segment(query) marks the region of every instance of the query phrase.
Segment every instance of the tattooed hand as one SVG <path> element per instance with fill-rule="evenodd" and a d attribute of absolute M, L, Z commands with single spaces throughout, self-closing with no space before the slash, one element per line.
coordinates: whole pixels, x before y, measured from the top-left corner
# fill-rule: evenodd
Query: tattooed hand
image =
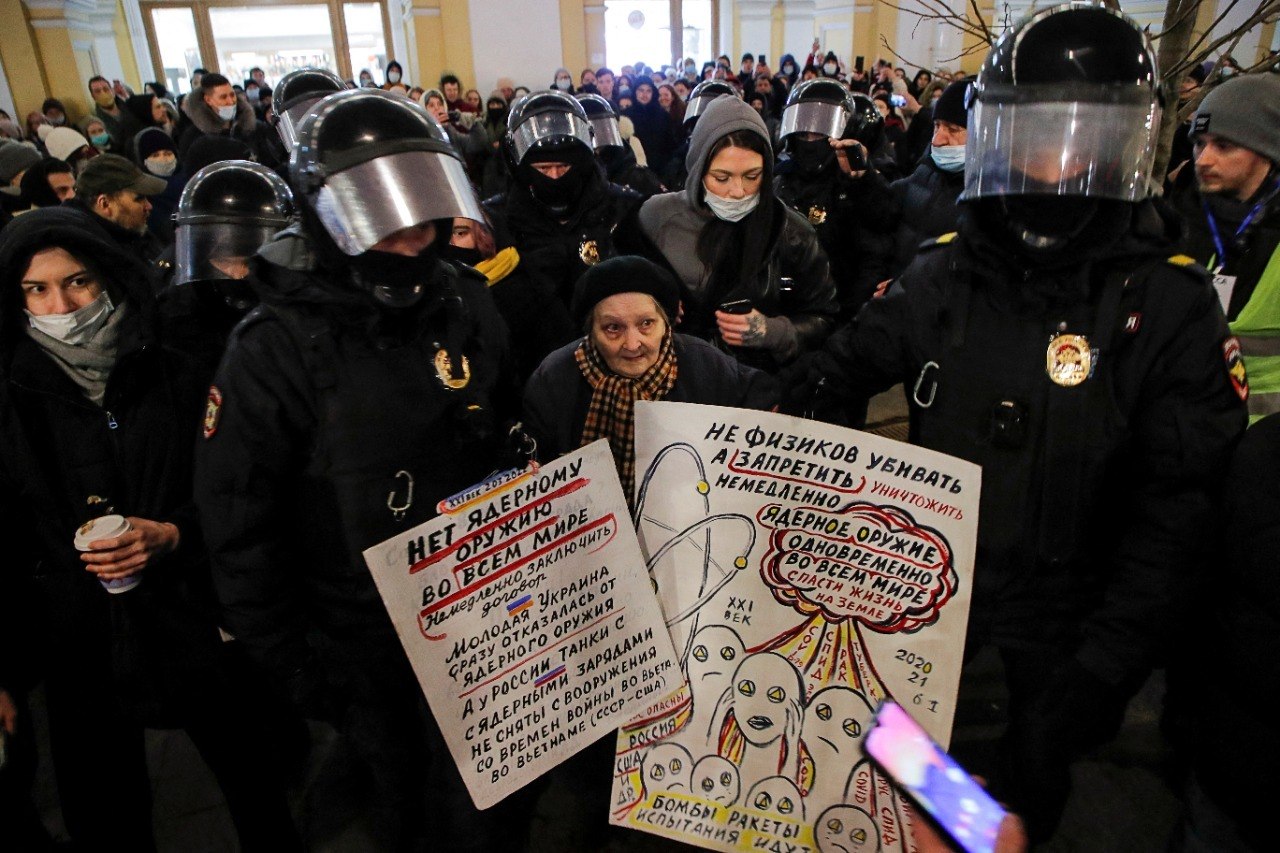
<path fill-rule="evenodd" d="M 719 330 L 724 341 L 729 345 L 750 348 L 760 348 L 764 346 L 764 341 L 768 328 L 768 318 L 756 309 L 747 314 L 729 314 L 718 310 L 715 314 Z"/>

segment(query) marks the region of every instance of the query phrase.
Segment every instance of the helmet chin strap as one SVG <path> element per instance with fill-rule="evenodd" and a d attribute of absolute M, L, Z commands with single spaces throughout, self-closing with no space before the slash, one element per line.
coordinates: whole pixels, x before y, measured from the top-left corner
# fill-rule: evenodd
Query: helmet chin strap
<path fill-rule="evenodd" d="M 1005 197 L 1001 199 L 1001 207 L 1008 230 L 1026 248 L 1038 253 L 1057 252 L 1067 247 L 1088 227 L 1097 210 L 1097 200 L 1077 197 Z"/>
<path fill-rule="evenodd" d="M 399 286 L 377 285 L 372 287 L 371 294 L 376 302 L 386 307 L 393 308 L 409 308 L 420 302 L 427 289 L 421 283 L 408 286 Z"/>

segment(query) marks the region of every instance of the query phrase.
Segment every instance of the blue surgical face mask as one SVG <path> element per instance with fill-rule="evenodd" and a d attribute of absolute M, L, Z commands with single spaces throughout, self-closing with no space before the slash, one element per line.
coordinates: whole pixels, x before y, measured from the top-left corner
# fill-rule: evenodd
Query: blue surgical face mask
<path fill-rule="evenodd" d="M 737 222 L 749 215 L 758 205 L 760 200 L 759 192 L 740 199 L 722 198 L 710 192 L 705 192 L 705 201 L 717 218 L 731 222 Z"/>
<path fill-rule="evenodd" d="M 91 135 L 90 140 L 94 146 L 100 149 L 104 149 L 109 146 L 111 140 L 110 135 L 106 133 L 96 134 Z"/>
<path fill-rule="evenodd" d="M 935 145 L 931 146 L 931 156 L 935 164 L 940 169 L 947 172 L 956 173 L 963 171 L 965 166 L 966 146 L 962 145 L 939 146 Z"/>
<path fill-rule="evenodd" d="M 235 119 L 237 110 L 236 105 L 231 105 L 227 106 L 222 106 L 217 108 L 217 113 L 220 120 L 225 122 L 229 122 Z"/>

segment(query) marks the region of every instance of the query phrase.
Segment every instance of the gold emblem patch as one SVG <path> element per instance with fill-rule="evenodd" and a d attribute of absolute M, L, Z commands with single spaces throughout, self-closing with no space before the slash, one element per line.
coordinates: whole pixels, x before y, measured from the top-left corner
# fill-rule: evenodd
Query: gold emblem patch
<path fill-rule="evenodd" d="M 580 245 L 579 250 L 579 256 L 583 263 L 589 266 L 593 266 L 600 262 L 600 257 L 597 243 L 593 240 L 588 240 L 584 239 Z"/>
<path fill-rule="evenodd" d="M 1087 339 L 1081 335 L 1061 334 L 1051 340 L 1046 355 L 1046 368 L 1049 378 L 1056 384 L 1066 387 L 1072 387 L 1083 383 L 1091 374 L 1093 366 L 1093 356 Z"/>
<path fill-rule="evenodd" d="M 1246 367 L 1242 356 L 1240 343 L 1235 336 L 1226 339 L 1222 345 L 1224 357 L 1233 389 L 1242 401 L 1248 401 L 1249 389 Z"/>
<path fill-rule="evenodd" d="M 223 398 L 220 389 L 215 385 L 210 387 L 206 405 L 206 410 L 203 423 L 203 436 L 206 440 L 212 438 L 217 430 Z"/>
<path fill-rule="evenodd" d="M 462 374 L 460 378 L 454 378 L 452 371 L 452 362 L 451 358 L 445 349 L 441 348 L 434 357 L 434 365 L 439 379 L 446 388 L 456 390 L 466 387 L 469 382 L 471 375 L 469 361 L 465 355 L 461 356 Z"/>
<path fill-rule="evenodd" d="M 810 207 L 807 217 L 810 224 L 817 225 L 825 223 L 827 216 L 827 210 L 819 206 L 815 205 Z"/>

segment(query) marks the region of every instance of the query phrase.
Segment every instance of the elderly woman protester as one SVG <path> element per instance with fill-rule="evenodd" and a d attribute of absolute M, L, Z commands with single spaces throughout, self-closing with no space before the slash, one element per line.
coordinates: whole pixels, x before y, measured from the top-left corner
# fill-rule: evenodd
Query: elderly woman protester
<path fill-rule="evenodd" d="M 609 443 L 627 500 L 631 502 L 635 477 L 634 410 L 637 400 L 684 402 L 765 410 L 776 404 L 779 390 L 772 376 L 741 364 L 704 341 L 672 331 L 672 320 L 680 311 L 678 284 L 668 270 L 637 256 L 615 256 L 588 269 L 576 283 L 571 310 L 586 332 L 583 338 L 550 354 L 527 382 L 524 395 L 525 427 L 538 443 L 538 458 L 545 461 L 605 437 Z M 541 816 L 557 827 L 566 849 L 605 849 L 610 839 L 608 823 L 609 785 L 582 784 L 585 779 L 606 778 L 614 757 L 614 737 L 604 737 L 550 773 L 551 791 L 538 806 Z"/>
<path fill-rule="evenodd" d="M 641 253 L 666 262 L 680 278 L 684 311 L 681 331 L 707 339 L 743 362 L 774 373 L 806 350 L 818 347 L 832 329 L 837 309 L 834 283 L 814 229 L 803 216 L 787 208 L 773 193 L 772 172 L 774 159 L 767 126 L 757 111 L 739 98 L 726 95 L 715 99 L 697 119 L 686 160 L 689 178 L 683 191 L 653 196 L 640 208 Z"/>
<path fill-rule="evenodd" d="M 680 312 L 678 284 L 667 270 L 644 258 L 622 255 L 602 262 L 585 271 L 575 287 L 571 311 L 584 330 L 584 337 L 551 353 L 531 376 L 525 388 L 524 403 L 527 429 L 539 442 L 539 458 L 550 459 L 601 438 L 608 438 L 629 501 L 634 477 L 634 405 L 637 400 L 663 400 L 765 410 L 776 404 L 778 388 L 771 376 L 740 363 L 702 340 L 675 332 L 671 322 Z"/>
<path fill-rule="evenodd" d="M 218 631 L 209 571 L 191 493 L 193 439 L 202 409 L 203 385 L 164 344 L 146 274 L 98 231 L 90 216 L 57 207 L 27 213 L 0 233 L 0 479 L 0 533 L 10 545 L 5 596 L 25 589 L 23 607 L 36 627 L 25 643 L 43 668 L 52 756 L 66 825 L 77 849 L 153 850 L 143 726 L 185 729 L 219 781 L 245 849 L 298 849 L 283 790 L 265 764 L 257 699 L 241 688 Z"/>

